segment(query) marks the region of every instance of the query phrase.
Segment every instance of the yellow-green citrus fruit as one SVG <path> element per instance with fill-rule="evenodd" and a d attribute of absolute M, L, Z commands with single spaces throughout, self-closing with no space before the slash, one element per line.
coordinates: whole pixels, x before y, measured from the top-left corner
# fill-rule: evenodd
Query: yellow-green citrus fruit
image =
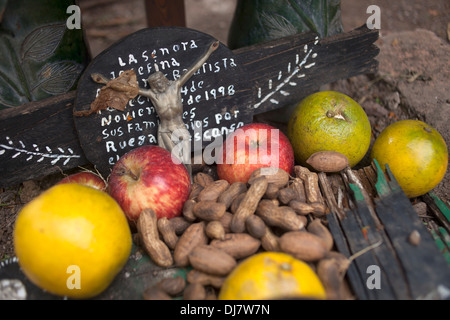
<path fill-rule="evenodd" d="M 306 263 L 291 256 L 291 255 L 279 252 L 262 252 L 249 257 L 240 263 L 226 278 L 220 290 L 218 298 L 222 300 L 253 300 L 294 298 L 307 299 L 325 299 L 326 295 L 324 287 L 315 272 Z"/>
<path fill-rule="evenodd" d="M 367 152 L 369 148 L 371 140 L 371 126 L 367 116 L 364 110 L 356 101 L 344 94 L 333 91 L 322 91 L 310 95 L 302 100 L 295 108 L 288 122 L 288 130 L 287 135 L 293 147 L 296 162 L 304 166 L 308 166 L 305 161 L 313 154 L 320 151 L 335 151 L 344 154 L 348 159 L 350 168 L 354 166 L 360 162 Z"/>
<path fill-rule="evenodd" d="M 432 190 L 443 178 L 446 172 L 448 164 L 448 149 L 446 143 L 440 133 L 428 124 L 418 120 L 402 120 L 393 123 L 385 128 L 376 139 L 371 151 L 371 158 L 376 159 L 380 166 L 384 172 L 386 163 L 404 192 L 410 198 L 416 197 L 424 194 Z"/>
<path fill-rule="evenodd" d="M 24 206 L 18 215 L 14 228 L 14 248 L 21 268 L 27 277 L 35 284 L 41 288 L 53 294 L 77 298 L 89 298 L 97 295 L 106 289 L 125 264 L 131 251 L 132 241 L 130 229 L 126 218 L 120 206 L 106 193 L 91 187 L 73 183 L 56 185 L 43 193 Z"/>

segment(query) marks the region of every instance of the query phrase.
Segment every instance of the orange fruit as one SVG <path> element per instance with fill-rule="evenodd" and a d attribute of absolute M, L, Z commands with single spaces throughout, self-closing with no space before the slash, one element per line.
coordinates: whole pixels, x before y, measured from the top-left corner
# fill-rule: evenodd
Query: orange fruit
<path fill-rule="evenodd" d="M 262 252 L 249 257 L 241 262 L 226 278 L 220 290 L 218 298 L 221 300 L 250 300 L 273 299 L 295 298 L 316 299 L 325 299 L 326 295 L 324 287 L 315 272 L 306 263 L 291 256 L 291 255 L 279 252 Z"/>
<path fill-rule="evenodd" d="M 303 99 L 295 108 L 289 120 L 287 134 L 294 150 L 295 158 L 296 162 L 304 166 L 308 166 L 306 161 L 313 153 L 321 151 L 335 151 L 345 155 L 348 159 L 350 168 L 354 166 L 365 156 L 369 148 L 371 140 L 371 127 L 367 116 L 364 110 L 356 101 L 344 94 L 333 91 L 322 91 L 310 95 Z"/>
<path fill-rule="evenodd" d="M 19 264 L 26 276 L 37 286 L 54 294 L 76 298 L 89 298 L 97 295 L 106 289 L 125 264 L 131 251 L 132 241 L 131 234 L 127 220 L 120 206 L 106 193 L 91 187 L 78 184 L 70 183 L 56 185 L 43 193 L 24 206 L 18 215 L 14 228 L 14 245 Z"/>
<path fill-rule="evenodd" d="M 432 190 L 443 178 L 446 172 L 448 164 L 448 148 L 443 138 L 438 131 L 429 125 L 419 120 L 402 120 L 393 123 L 385 128 L 376 139 L 371 151 L 371 158 L 376 160 L 384 171 L 387 164 L 405 194 L 410 198 L 422 195 Z"/>

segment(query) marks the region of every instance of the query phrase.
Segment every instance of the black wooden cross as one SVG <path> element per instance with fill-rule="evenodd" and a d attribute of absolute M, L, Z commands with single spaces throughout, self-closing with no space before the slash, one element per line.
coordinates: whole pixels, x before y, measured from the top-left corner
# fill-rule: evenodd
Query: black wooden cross
<path fill-rule="evenodd" d="M 154 63 L 158 63 L 159 68 L 169 79 L 173 79 L 194 62 L 214 39 L 207 34 L 190 29 L 177 27 L 161 27 L 141 30 L 124 38 L 96 57 L 85 70 L 79 81 L 77 91 L 14 108 L 0 111 L 0 187 L 6 186 L 91 163 L 107 177 L 112 166 L 121 155 L 142 144 L 156 144 L 157 115 L 150 101 L 139 96 L 131 101 L 125 111 L 107 110 L 85 117 L 73 117 L 73 112 L 88 109 L 101 86 L 90 78 L 91 73 L 99 73 L 109 78 L 116 78 L 122 70 L 134 69 L 140 86 L 145 88 L 147 76 L 154 72 Z M 300 34 L 231 51 L 223 43 L 183 88 L 184 119 L 191 132 L 193 147 L 197 149 L 245 124 L 252 122 L 254 115 L 279 108 L 299 101 L 307 95 L 319 90 L 320 86 L 337 80 L 375 71 L 377 64 L 375 58 L 380 50 L 373 44 L 378 38 L 378 30 L 370 30 L 364 27 L 323 39 L 312 33 Z"/>

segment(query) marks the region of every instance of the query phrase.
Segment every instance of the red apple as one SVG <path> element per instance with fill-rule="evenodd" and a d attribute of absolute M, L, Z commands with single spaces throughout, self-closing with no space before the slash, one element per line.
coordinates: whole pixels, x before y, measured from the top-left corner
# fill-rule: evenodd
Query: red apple
<path fill-rule="evenodd" d="M 76 183 L 89 186 L 97 189 L 103 191 L 105 191 L 106 187 L 106 182 L 98 175 L 93 172 L 87 171 L 83 172 L 81 172 L 69 175 L 64 178 L 57 183 L 58 184 L 71 183 Z"/>
<path fill-rule="evenodd" d="M 246 183 L 254 170 L 264 167 L 275 167 L 280 168 L 291 174 L 294 166 L 294 156 L 293 149 L 287 137 L 278 129 L 269 125 L 261 123 L 252 123 L 237 129 L 232 134 L 228 136 L 223 145 L 218 160 L 222 157 L 222 163 L 217 162 L 217 172 L 220 179 L 227 180 L 230 184 L 237 181 Z"/>
<path fill-rule="evenodd" d="M 174 163 L 170 152 L 158 146 L 149 145 L 139 147 L 130 151 L 119 158 L 118 162 L 114 165 L 108 182 L 108 192 L 119 204 L 130 222 L 136 222 L 140 214 L 143 209 L 150 208 L 154 210 L 158 218 L 165 217 L 170 218 L 181 215 L 183 206 L 189 195 L 191 183 L 188 172 L 183 164 L 179 163 Z"/>

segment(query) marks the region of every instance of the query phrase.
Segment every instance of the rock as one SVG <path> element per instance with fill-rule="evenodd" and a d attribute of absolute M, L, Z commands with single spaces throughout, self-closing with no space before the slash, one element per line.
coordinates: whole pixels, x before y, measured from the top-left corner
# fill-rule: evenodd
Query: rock
<path fill-rule="evenodd" d="M 427 214 L 427 206 L 425 202 L 424 202 L 421 201 L 414 204 L 413 207 L 419 217 L 425 217 Z"/>
<path fill-rule="evenodd" d="M 39 186 L 36 182 L 32 180 L 29 180 L 22 183 L 23 187 L 20 193 L 20 198 L 21 202 L 25 204 L 32 200 L 41 193 L 41 190 Z"/>
<path fill-rule="evenodd" d="M 378 103 L 373 101 L 368 101 L 364 103 L 363 102 L 362 106 L 366 112 L 368 116 L 383 117 L 384 117 L 388 116 L 389 112 L 382 106 Z"/>
<path fill-rule="evenodd" d="M 389 110 L 394 111 L 397 109 L 401 101 L 399 92 L 397 91 L 387 95 L 384 99 L 385 104 Z"/>

